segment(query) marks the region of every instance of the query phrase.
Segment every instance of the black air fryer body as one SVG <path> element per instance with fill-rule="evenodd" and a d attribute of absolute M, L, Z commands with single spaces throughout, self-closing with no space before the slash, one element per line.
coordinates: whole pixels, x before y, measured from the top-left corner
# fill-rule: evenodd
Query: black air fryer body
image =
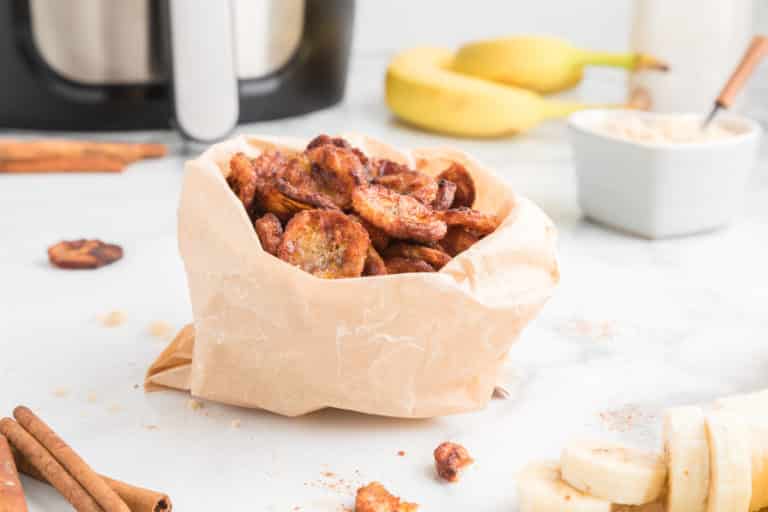
<path fill-rule="evenodd" d="M 48 65 L 35 46 L 29 0 L 10 0 L 0 2 L 0 65 L 2 69 L 2 93 L 0 97 L 0 127 L 45 130 L 123 130 L 175 128 L 173 100 L 172 72 L 167 73 L 168 79 L 154 83 L 97 85 L 81 83 L 65 78 Z M 239 103 L 238 123 L 272 119 L 301 114 L 333 105 L 343 97 L 353 25 L 354 0 L 305 0 L 302 37 L 293 55 L 282 67 L 263 77 L 237 80 Z M 164 24 L 168 16 L 166 0 L 149 0 L 153 23 Z M 158 58 L 159 65 L 171 69 L 171 52 L 163 52 Z M 154 37 L 166 38 L 168 31 L 158 26 Z M 157 47 L 166 48 L 170 41 L 159 41 Z"/>

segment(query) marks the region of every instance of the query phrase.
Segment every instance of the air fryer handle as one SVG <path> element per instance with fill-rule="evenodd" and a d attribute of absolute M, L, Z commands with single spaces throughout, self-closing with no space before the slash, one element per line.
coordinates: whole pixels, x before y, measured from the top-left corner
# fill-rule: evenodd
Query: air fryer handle
<path fill-rule="evenodd" d="M 168 21 L 170 33 L 170 60 L 172 75 L 172 90 L 175 124 L 185 138 L 202 142 L 209 142 L 222 139 L 235 128 L 239 115 L 238 85 L 235 64 L 233 9 L 232 0 L 168 0 Z"/>

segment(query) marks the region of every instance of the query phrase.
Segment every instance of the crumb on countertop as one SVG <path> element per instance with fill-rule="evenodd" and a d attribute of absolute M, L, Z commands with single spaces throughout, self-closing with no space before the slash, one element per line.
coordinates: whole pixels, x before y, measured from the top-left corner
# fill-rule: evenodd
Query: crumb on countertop
<path fill-rule="evenodd" d="M 232 428 L 239 429 L 241 426 L 241 420 L 239 419 L 233 419 L 230 424 Z"/>
<path fill-rule="evenodd" d="M 473 459 L 469 454 L 465 447 L 459 444 L 451 442 L 442 442 L 434 451 L 435 466 L 439 477 L 449 482 L 456 482 L 459 480 L 460 472 L 466 467 L 474 463 Z"/>
<path fill-rule="evenodd" d="M 607 430 L 614 432 L 627 432 L 631 430 L 637 425 L 655 419 L 654 415 L 643 411 L 634 405 L 629 404 L 616 409 L 604 411 L 599 413 L 600 418 L 603 425 Z"/>
<path fill-rule="evenodd" d="M 198 400 L 194 399 L 189 399 L 187 402 L 187 406 L 189 409 L 194 411 L 202 409 L 206 406 L 204 403 Z"/>
<path fill-rule="evenodd" d="M 162 321 L 153 321 L 148 327 L 148 333 L 153 337 L 160 338 L 164 340 L 170 339 L 173 336 L 174 330 L 172 326 L 166 322 Z"/>
<path fill-rule="evenodd" d="M 69 396 L 70 390 L 64 387 L 60 387 L 53 390 L 53 395 L 58 398 L 64 398 L 68 396 Z"/>
<path fill-rule="evenodd" d="M 157 430 L 158 428 L 158 426 L 153 424 L 147 424 L 149 425 L 144 425 L 144 428 L 147 430 Z"/>
<path fill-rule="evenodd" d="M 397 452 L 397 456 L 402 457 L 404 457 L 406 454 L 406 452 L 402 450 L 401 450 Z"/>
<path fill-rule="evenodd" d="M 90 403 L 94 403 L 98 401 L 98 397 L 96 393 L 94 392 L 89 392 L 87 396 L 87 401 Z"/>
<path fill-rule="evenodd" d="M 418 508 L 418 504 L 402 501 L 399 497 L 392 495 L 380 482 L 372 482 L 357 489 L 354 512 L 415 512 Z"/>
<path fill-rule="evenodd" d="M 117 310 L 108 313 L 100 317 L 100 320 L 103 326 L 108 327 L 116 327 L 121 325 L 125 323 L 127 319 L 127 316 L 125 312 Z"/>
<path fill-rule="evenodd" d="M 123 409 L 121 405 L 119 404 L 110 404 L 108 408 L 108 412 L 112 414 L 118 413 L 122 411 Z"/>
<path fill-rule="evenodd" d="M 578 318 L 566 323 L 561 327 L 561 331 L 568 335 L 591 339 L 597 341 L 604 341 L 612 339 L 616 337 L 618 333 L 618 329 L 615 322 L 609 320 L 595 321 L 590 321 L 582 318 Z"/>

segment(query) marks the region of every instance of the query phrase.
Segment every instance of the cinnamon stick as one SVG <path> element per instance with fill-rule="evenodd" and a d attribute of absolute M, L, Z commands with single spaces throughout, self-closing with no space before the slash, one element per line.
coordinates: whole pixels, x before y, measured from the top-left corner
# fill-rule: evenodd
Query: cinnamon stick
<path fill-rule="evenodd" d="M 105 512 L 85 490 L 39 442 L 15 421 L 9 418 L 3 418 L 0 422 L 0 434 L 6 437 L 11 444 L 47 481 L 51 483 L 68 502 L 79 512 Z"/>
<path fill-rule="evenodd" d="M 132 512 L 172 512 L 172 503 L 169 497 L 165 494 L 155 491 L 135 486 L 100 475 L 106 482 L 126 503 Z M 42 482 L 50 484 L 42 474 L 23 457 L 20 453 L 16 452 L 15 455 L 16 464 L 20 472 L 38 480 Z"/>
<path fill-rule="evenodd" d="M 90 495 L 97 504 L 106 512 L 130 512 L 128 506 L 84 460 L 42 420 L 26 407 L 19 406 L 12 412 L 18 423 L 42 445 Z"/>
<path fill-rule="evenodd" d="M 17 469 L 11 451 L 10 446 L 6 438 L 0 434 L 0 512 L 27 512 L 27 507 L 23 489 L 20 482 Z"/>
<path fill-rule="evenodd" d="M 128 164 L 141 159 L 161 157 L 167 155 L 167 148 L 164 144 L 146 143 L 116 143 L 60 139 L 38 140 L 1 139 L 0 144 L 0 172 L 26 173 L 49 172 L 120 172 Z"/>

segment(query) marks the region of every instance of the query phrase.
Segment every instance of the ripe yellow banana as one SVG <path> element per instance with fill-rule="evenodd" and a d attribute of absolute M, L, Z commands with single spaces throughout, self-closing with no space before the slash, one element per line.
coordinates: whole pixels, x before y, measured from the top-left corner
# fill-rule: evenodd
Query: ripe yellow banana
<path fill-rule="evenodd" d="M 663 432 L 665 452 L 668 468 L 667 512 L 705 512 L 709 489 L 710 467 L 709 447 L 707 437 L 704 411 L 698 407 L 680 407 L 669 409 L 665 412 Z"/>
<path fill-rule="evenodd" d="M 522 470 L 517 479 L 518 486 L 519 508 L 520 512 L 612 512 L 611 502 L 590 496 L 570 486 L 561 479 L 560 466 L 555 462 L 546 461 L 530 463 Z"/>
<path fill-rule="evenodd" d="M 763 510 L 768 504 L 768 407 L 768 389 L 757 393 L 730 396 L 715 401 L 715 407 L 738 415 L 746 421 L 750 436 L 750 444 L 752 460 L 752 501 L 750 507 L 751 511 Z"/>
<path fill-rule="evenodd" d="M 751 458 L 748 429 L 742 419 L 736 415 L 725 411 L 718 411 L 707 418 L 706 429 L 710 455 L 710 485 L 706 512 L 727 512 L 746 511 L 750 510 L 751 497 L 752 491 Z"/>
<path fill-rule="evenodd" d="M 464 75 L 449 69 L 454 57 L 454 53 L 446 49 L 427 47 L 421 47 L 402 52 L 394 58 L 387 69 L 386 82 L 386 101 L 393 113 L 404 121 L 427 130 L 461 136 L 490 137 L 522 132 L 547 119 L 566 116 L 572 112 L 589 107 L 583 104 L 546 100 L 533 92 Z"/>
<path fill-rule="evenodd" d="M 589 495 L 606 500 L 615 504 L 642 505 L 654 502 L 661 496 L 666 481 L 667 469 L 665 462 L 660 455 L 645 452 L 618 444 L 596 441 L 571 442 L 563 451 L 560 460 L 563 480 L 573 487 Z"/>
<path fill-rule="evenodd" d="M 586 65 L 616 66 L 630 70 L 643 69 L 667 70 L 667 65 L 645 54 L 595 52 L 580 49 L 561 39 L 547 36 L 519 36 L 486 40 L 469 43 L 458 50 L 451 69 L 462 73 L 531 90 L 541 93 L 549 93 L 561 91 L 577 85 L 583 77 L 583 70 Z"/>

